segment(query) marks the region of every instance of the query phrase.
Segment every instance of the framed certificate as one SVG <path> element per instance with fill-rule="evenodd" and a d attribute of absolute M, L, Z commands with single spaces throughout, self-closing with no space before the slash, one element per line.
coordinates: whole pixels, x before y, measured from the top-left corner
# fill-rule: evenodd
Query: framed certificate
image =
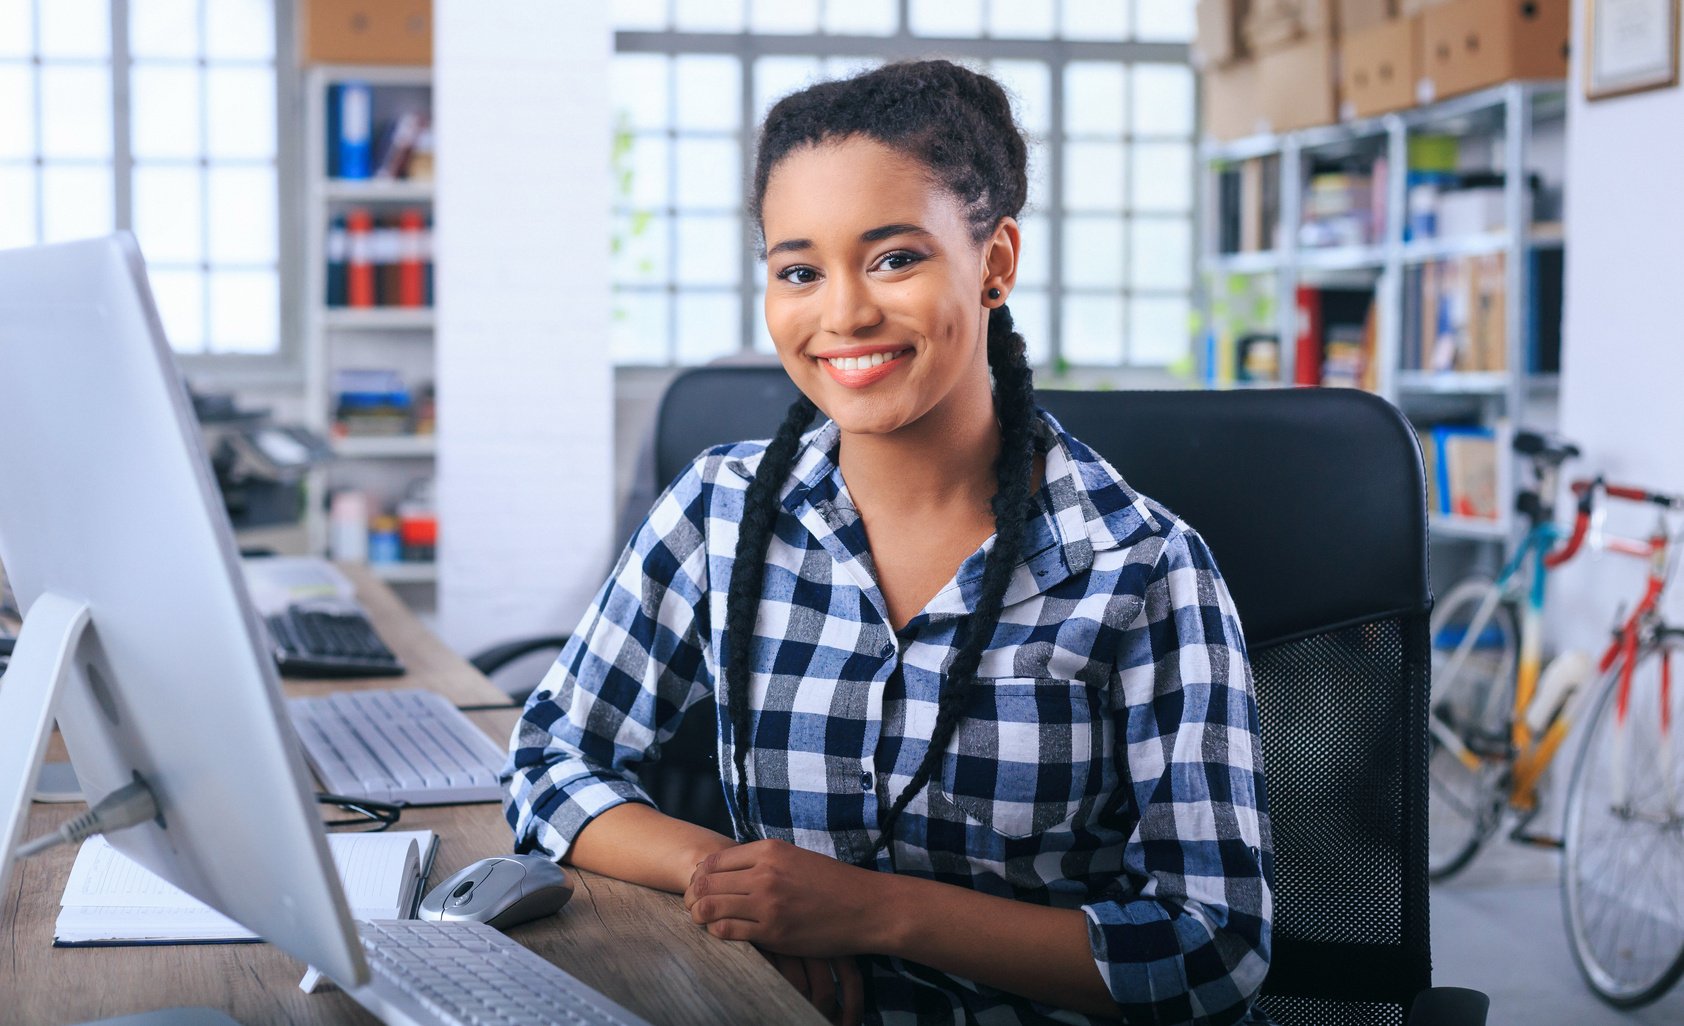
<path fill-rule="evenodd" d="M 1587 48 L 1584 56 L 1586 99 L 1595 100 L 1646 90 L 1677 85 L 1679 78 L 1679 0 L 1587 0 Z"/>

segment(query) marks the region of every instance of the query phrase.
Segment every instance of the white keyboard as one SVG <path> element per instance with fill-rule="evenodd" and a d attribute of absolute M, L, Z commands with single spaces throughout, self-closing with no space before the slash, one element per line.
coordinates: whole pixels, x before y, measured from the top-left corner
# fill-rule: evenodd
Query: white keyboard
<path fill-rule="evenodd" d="M 507 754 L 443 697 L 430 691 L 408 689 L 340 692 L 328 696 L 289 699 L 289 711 L 308 760 L 327 791 L 345 796 L 417 804 L 436 804 L 502 800 L 498 774 Z"/>
<path fill-rule="evenodd" d="M 651 1026 L 645 1021 L 516 942 L 483 923 L 402 920 L 358 923 L 359 933 L 371 973 L 371 982 L 351 995 L 388 1023 L 412 1022 L 429 1026 Z"/>

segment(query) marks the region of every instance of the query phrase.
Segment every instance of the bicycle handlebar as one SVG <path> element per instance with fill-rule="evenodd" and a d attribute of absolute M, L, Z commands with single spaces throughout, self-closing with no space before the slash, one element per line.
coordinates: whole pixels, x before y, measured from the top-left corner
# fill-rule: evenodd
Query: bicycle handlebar
<path fill-rule="evenodd" d="M 1568 561 L 1578 552 L 1587 534 L 1595 508 L 1597 493 L 1604 493 L 1610 497 L 1659 506 L 1664 510 L 1684 510 L 1684 496 L 1670 495 L 1636 487 L 1608 484 L 1600 475 L 1592 479 L 1583 479 L 1572 482 L 1570 488 L 1578 500 L 1573 532 L 1565 544 L 1559 550 L 1545 554 L 1545 565 L 1552 569 Z M 1635 555 L 1646 555 L 1653 551 L 1653 543 L 1613 539 L 1623 544 L 1610 546 L 1616 550 Z"/>

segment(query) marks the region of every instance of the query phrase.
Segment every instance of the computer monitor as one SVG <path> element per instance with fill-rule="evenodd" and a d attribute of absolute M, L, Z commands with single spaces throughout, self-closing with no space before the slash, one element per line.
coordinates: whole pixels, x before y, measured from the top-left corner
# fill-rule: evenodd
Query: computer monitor
<path fill-rule="evenodd" d="M 158 818 L 108 835 L 113 847 L 346 987 L 364 984 L 369 977 L 271 659 L 241 573 L 230 528 L 132 236 L 121 233 L 105 238 L 0 252 L 0 556 L 26 617 L 10 667 L 0 685 L 0 895 L 24 824 L 46 736 L 54 716 L 90 803 L 139 778 L 156 795 Z"/>

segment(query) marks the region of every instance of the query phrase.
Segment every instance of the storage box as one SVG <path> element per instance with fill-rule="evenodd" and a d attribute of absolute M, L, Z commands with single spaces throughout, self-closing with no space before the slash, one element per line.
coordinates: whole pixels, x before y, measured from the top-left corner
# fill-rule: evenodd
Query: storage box
<path fill-rule="evenodd" d="M 433 24 L 431 0 L 305 0 L 299 5 L 300 29 L 300 59 L 306 63 L 431 65 Z"/>
<path fill-rule="evenodd" d="M 1332 37 L 1323 35 L 1265 54 L 1259 60 L 1264 115 L 1275 132 L 1282 132 L 1332 123 L 1337 119 L 1337 81 L 1335 75 L 1335 48 Z"/>
<path fill-rule="evenodd" d="M 1341 40 L 1340 113 L 1342 120 L 1371 117 L 1414 106 L 1419 75 L 1420 18 L 1409 17 L 1380 23 L 1345 33 Z"/>
<path fill-rule="evenodd" d="M 1337 10 L 1337 27 L 1340 34 L 1346 34 L 1378 25 L 1392 19 L 1397 13 L 1396 0 L 1339 0 Z"/>
<path fill-rule="evenodd" d="M 1204 132 L 1215 139 L 1226 141 L 1268 131 L 1269 125 L 1264 113 L 1260 85 L 1259 67 L 1257 63 L 1248 61 L 1206 71 L 1202 77 L 1202 119 Z"/>
<path fill-rule="evenodd" d="M 1252 0 L 1244 18 L 1242 36 L 1245 47 L 1253 54 L 1260 54 L 1298 44 L 1306 39 L 1331 35 L 1334 29 L 1334 16 L 1331 5 L 1335 0 Z"/>
<path fill-rule="evenodd" d="M 1513 79 L 1549 79 L 1566 77 L 1570 26 L 1570 0 L 1453 0 L 1427 10 L 1421 17 L 1422 56 L 1417 100 L 1423 103 L 1480 89 Z"/>
<path fill-rule="evenodd" d="M 1233 63 L 1246 56 L 1241 31 L 1245 15 L 1249 8 L 1249 0 L 1197 0 L 1197 35 L 1193 49 L 1194 64 L 1201 68 L 1219 67 Z"/>

